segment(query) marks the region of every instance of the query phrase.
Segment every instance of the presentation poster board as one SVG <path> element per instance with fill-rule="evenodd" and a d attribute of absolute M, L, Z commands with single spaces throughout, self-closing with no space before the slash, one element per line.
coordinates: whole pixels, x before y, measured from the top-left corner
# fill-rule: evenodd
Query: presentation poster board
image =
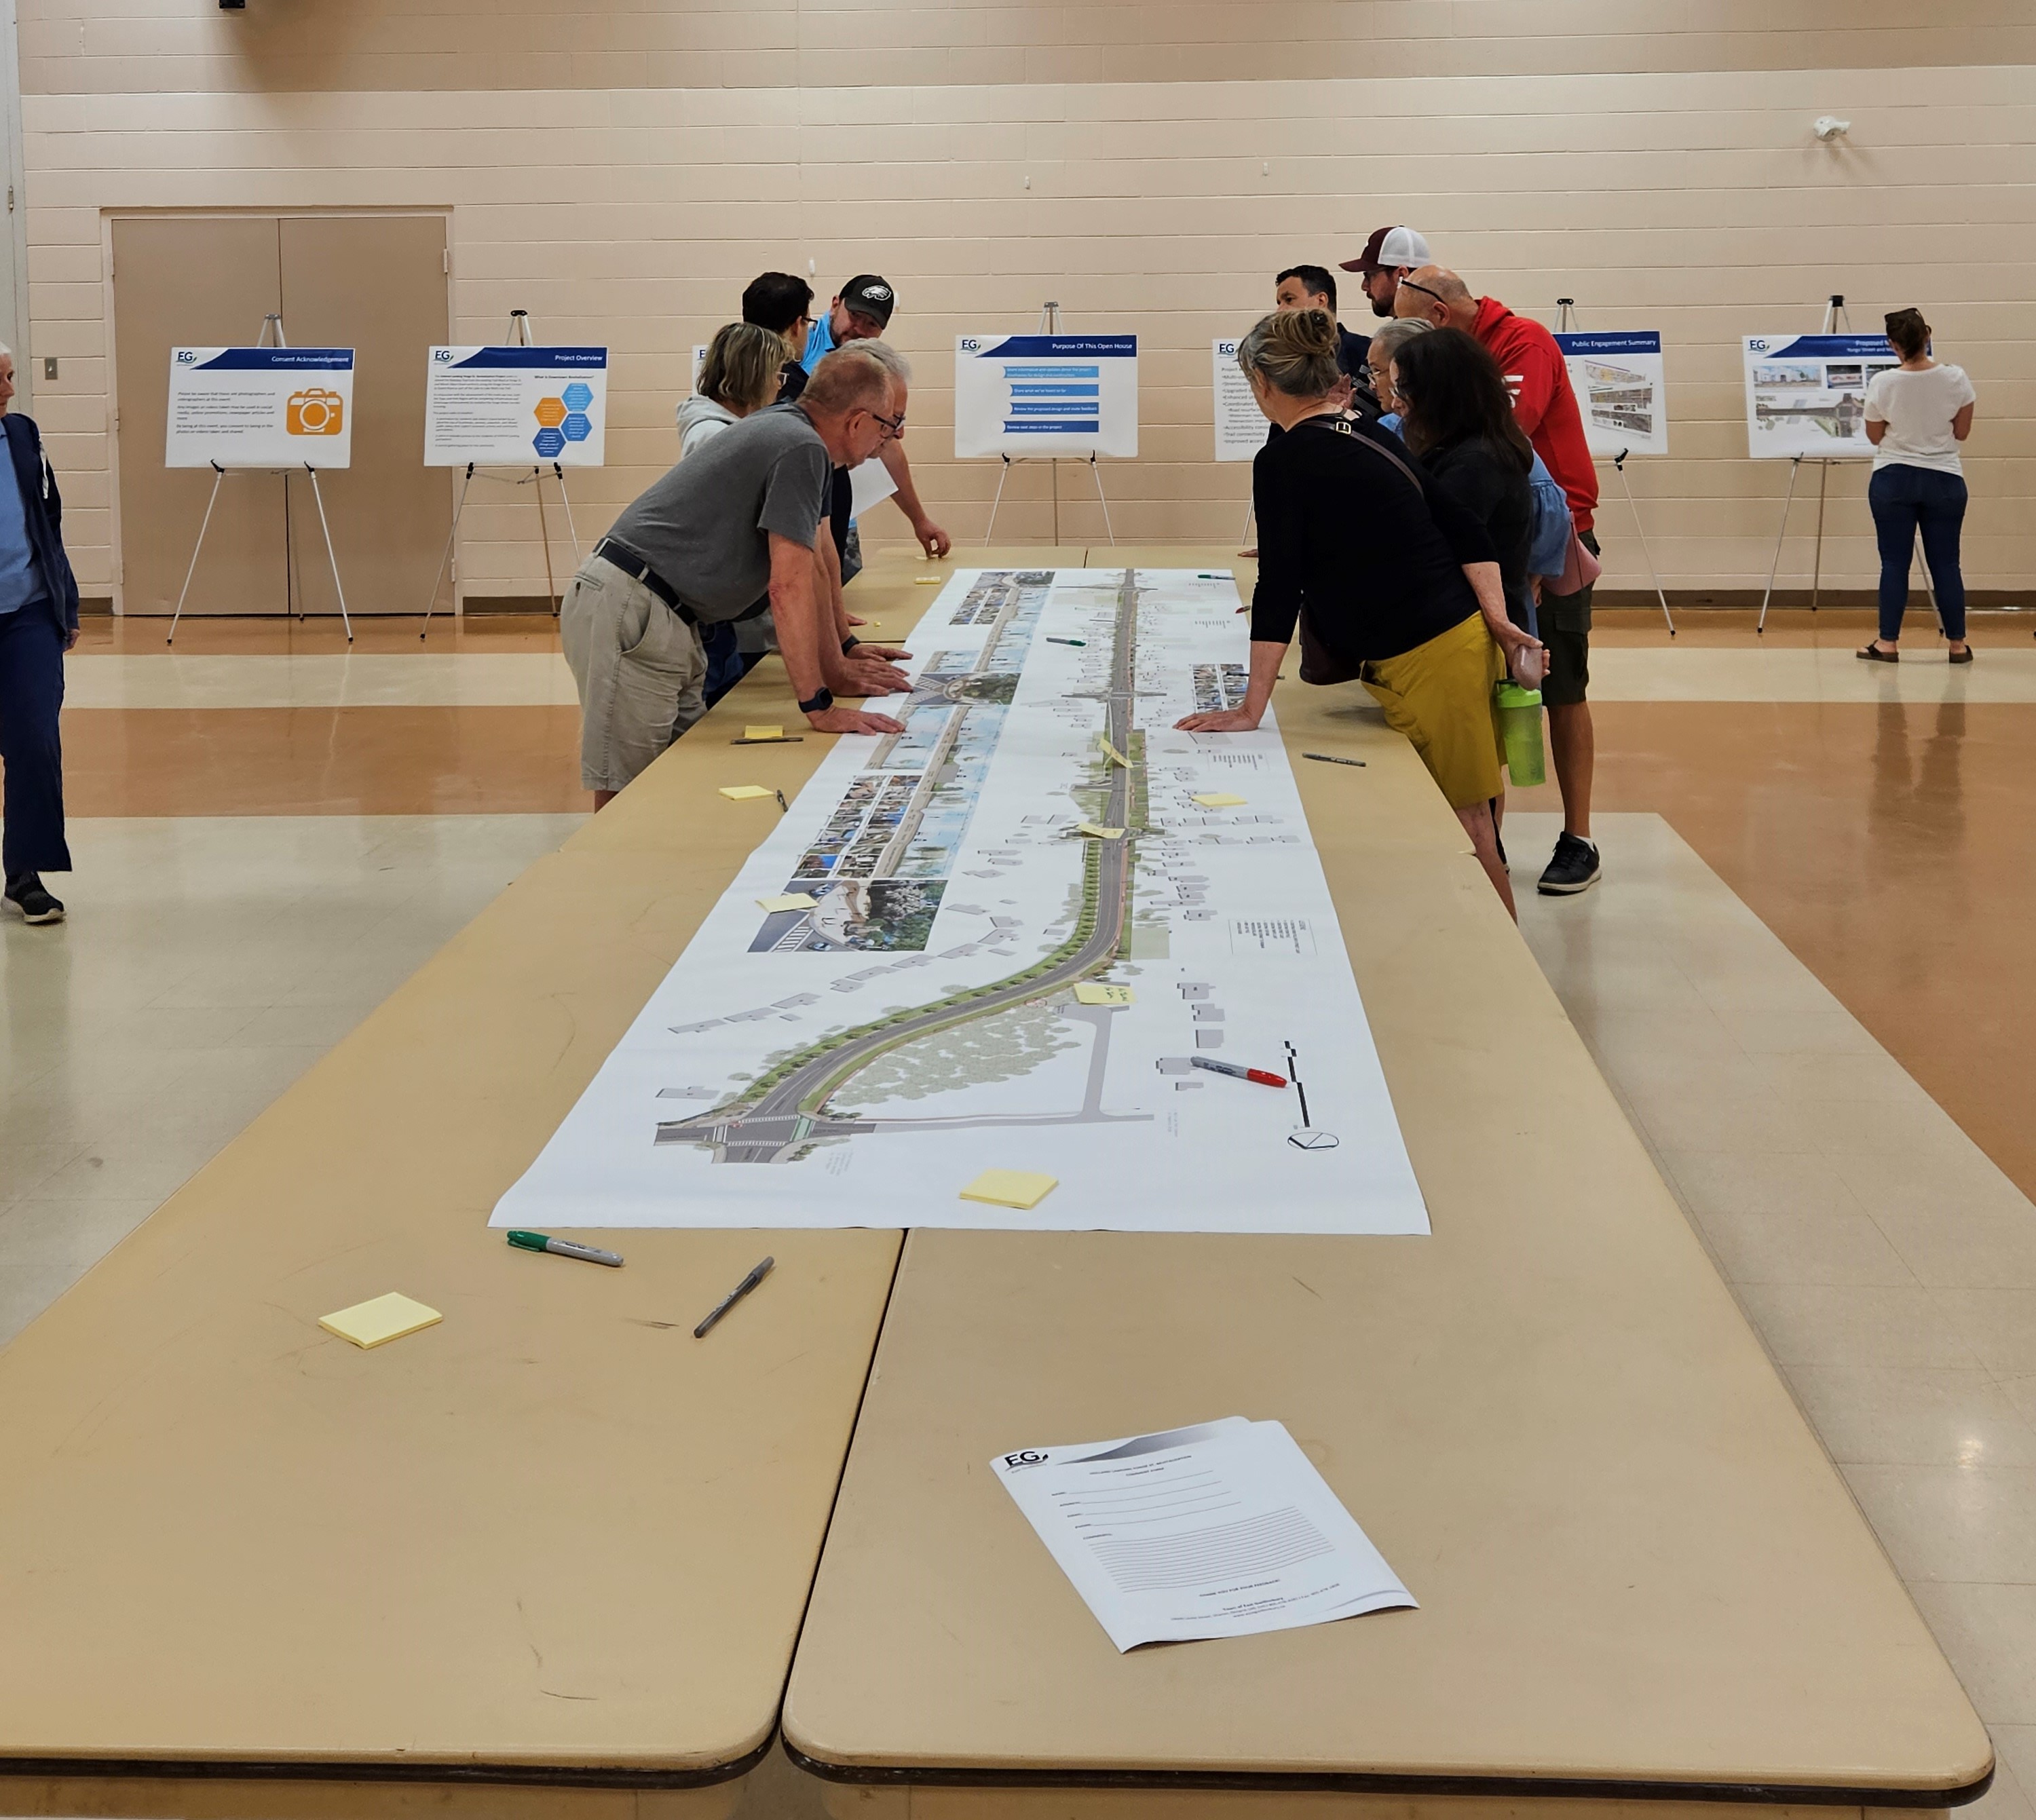
<path fill-rule="evenodd" d="M 1559 333 L 1554 337 L 1563 354 L 1572 385 L 1581 409 L 1589 447 L 1593 455 L 1612 458 L 1622 454 L 1665 454 L 1669 451 L 1661 340 L 1658 331 L 1634 331 L 1609 333 Z"/>
<path fill-rule="evenodd" d="M 1865 459 L 1874 453 L 1864 434 L 1864 402 L 1868 385 L 1876 373 L 1899 364 L 1883 335 L 1842 333 L 1744 337 L 1744 379 L 1749 453 L 1753 458 Z"/>
<path fill-rule="evenodd" d="M 350 465 L 354 352 L 352 349 L 266 347 L 177 347 L 172 349 L 165 457 L 168 468 L 345 469 Z"/>
<path fill-rule="evenodd" d="M 1269 425 L 1252 393 L 1249 382 L 1237 363 L 1238 339 L 1219 337 L 1212 341 L 1212 391 L 1214 425 L 1214 459 L 1219 462 L 1251 461 L 1266 443 Z"/>
<path fill-rule="evenodd" d="M 956 457 L 1133 457 L 1137 454 L 1137 339 L 1134 334 L 960 335 L 956 341 L 955 396 Z"/>
<path fill-rule="evenodd" d="M 604 465 L 608 351 L 604 346 L 434 346 L 428 352 L 424 460 L 426 466 L 527 465 L 541 463 L 593 469 Z"/>

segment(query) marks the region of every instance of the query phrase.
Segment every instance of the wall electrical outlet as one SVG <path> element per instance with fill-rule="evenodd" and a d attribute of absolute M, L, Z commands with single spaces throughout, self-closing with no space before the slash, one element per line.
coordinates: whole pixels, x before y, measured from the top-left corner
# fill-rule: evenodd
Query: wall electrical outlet
<path fill-rule="evenodd" d="M 43 361 L 43 372 L 44 379 L 53 381 L 59 378 L 59 361 L 57 356 L 46 356 Z"/>

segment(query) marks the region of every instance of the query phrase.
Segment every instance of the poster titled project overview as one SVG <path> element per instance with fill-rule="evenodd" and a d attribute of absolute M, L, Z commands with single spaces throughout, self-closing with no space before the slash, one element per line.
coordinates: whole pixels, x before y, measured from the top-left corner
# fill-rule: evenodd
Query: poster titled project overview
<path fill-rule="evenodd" d="M 424 465 L 435 466 L 550 465 L 592 467 L 604 465 L 608 350 L 604 347 L 501 346 L 432 347 L 428 352 Z"/>
<path fill-rule="evenodd" d="M 1874 452 L 1864 432 L 1866 387 L 1876 373 L 1899 364 L 1883 335 L 1845 333 L 1744 337 L 1744 357 L 1749 453 L 1755 458 L 1800 458 L 1812 459 L 1868 458 Z"/>
<path fill-rule="evenodd" d="M 176 347 L 172 349 L 164 465 L 173 468 L 345 469 L 350 465 L 354 350 L 349 349 L 267 347 Z"/>
<path fill-rule="evenodd" d="M 1588 447 L 1594 456 L 1616 457 L 1621 454 L 1665 454 L 1668 446 L 1661 341 L 1659 332 L 1638 331 L 1608 333 L 1559 333 L 1554 337 L 1563 352 L 1573 388 L 1582 409 Z"/>
<path fill-rule="evenodd" d="M 1133 457 L 1137 454 L 1137 342 L 1136 335 L 1024 334 L 1003 336 L 960 335 L 956 341 L 955 398 L 956 456 Z"/>

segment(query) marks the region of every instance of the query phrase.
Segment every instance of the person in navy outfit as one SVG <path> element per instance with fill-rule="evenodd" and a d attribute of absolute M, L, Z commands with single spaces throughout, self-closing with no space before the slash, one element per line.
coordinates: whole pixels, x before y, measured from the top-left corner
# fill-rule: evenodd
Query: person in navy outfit
<path fill-rule="evenodd" d="M 64 689 L 63 658 L 78 638 L 78 590 L 61 538 L 61 498 L 35 421 L 8 409 L 15 393 L 13 355 L 0 345 L 0 432 L 4 432 L 12 473 L 0 476 L 0 769 L 4 769 L 4 801 L 0 806 L 0 871 L 5 871 L 5 898 L 33 925 L 61 922 L 66 910 L 43 882 L 43 872 L 69 872 L 72 864 L 65 835 L 58 721 Z"/>

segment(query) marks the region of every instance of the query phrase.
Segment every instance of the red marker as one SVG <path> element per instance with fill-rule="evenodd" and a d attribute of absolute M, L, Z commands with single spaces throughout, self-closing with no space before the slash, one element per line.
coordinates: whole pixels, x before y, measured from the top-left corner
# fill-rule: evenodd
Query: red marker
<path fill-rule="evenodd" d="M 1277 1088 L 1284 1088 L 1289 1084 L 1284 1077 L 1268 1071 L 1223 1062 L 1197 1055 L 1191 1058 L 1193 1066 Z"/>

